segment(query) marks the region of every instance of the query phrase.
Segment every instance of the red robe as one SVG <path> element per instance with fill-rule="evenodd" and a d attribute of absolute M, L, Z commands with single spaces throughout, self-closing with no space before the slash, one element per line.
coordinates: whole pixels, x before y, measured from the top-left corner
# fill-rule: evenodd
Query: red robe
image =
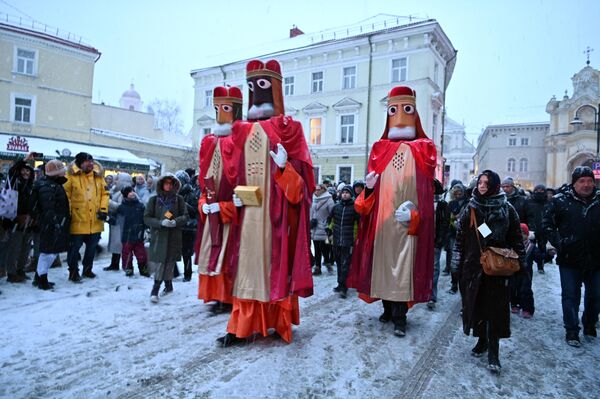
<path fill-rule="evenodd" d="M 368 167 L 369 172 L 374 171 L 379 174 L 383 172 L 396 153 L 401 144 L 409 145 L 416 164 L 416 179 L 418 202 L 418 217 L 412 217 L 408 234 L 417 236 L 417 246 L 413 269 L 413 278 L 414 296 L 412 302 L 427 302 L 431 296 L 433 269 L 434 235 L 433 182 L 436 163 L 436 149 L 432 141 L 426 138 L 420 138 L 410 141 L 394 141 L 386 139 L 381 139 L 374 144 L 370 156 Z M 347 281 L 347 287 L 356 288 L 361 298 L 369 303 L 380 298 L 370 298 L 371 280 L 373 265 L 373 246 L 377 230 L 377 215 L 380 185 L 378 180 L 369 198 L 365 199 L 366 189 L 357 199 L 355 205 L 357 210 L 362 207 L 374 210 L 361 217 L 354 253 L 362 256 L 354 256 Z"/>

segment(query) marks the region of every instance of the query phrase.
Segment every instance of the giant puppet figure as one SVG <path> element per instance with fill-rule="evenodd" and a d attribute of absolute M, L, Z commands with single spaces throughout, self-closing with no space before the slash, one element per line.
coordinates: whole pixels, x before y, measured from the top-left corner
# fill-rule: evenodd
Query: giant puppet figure
<path fill-rule="evenodd" d="M 240 209 L 240 235 L 239 254 L 233 287 L 233 309 L 227 327 L 227 334 L 217 340 L 225 347 L 238 342 L 257 333 L 267 337 L 271 328 L 288 344 L 292 339 L 292 324 L 299 324 L 298 296 L 306 297 L 312 295 L 313 287 L 310 263 L 309 234 L 309 214 L 313 191 L 315 186 L 311 159 L 300 123 L 283 114 L 282 78 L 279 62 L 272 60 L 265 63 L 254 59 L 247 64 L 247 82 L 249 89 L 249 99 L 248 122 L 235 124 L 231 138 L 238 158 L 238 186 L 258 186 L 263 201 L 257 206 L 246 206 L 238 196 L 234 196 L 234 202 Z"/>
<path fill-rule="evenodd" d="M 207 302 L 217 301 L 211 309 L 216 313 L 226 310 L 232 302 L 231 294 L 233 283 L 232 276 L 233 268 L 237 261 L 239 238 L 239 229 L 236 224 L 237 210 L 232 201 L 233 190 L 236 183 L 237 176 L 231 173 L 233 163 L 238 161 L 233 157 L 232 142 L 224 139 L 231 135 L 233 123 L 242 119 L 242 93 L 238 87 L 215 87 L 213 94 L 213 102 L 216 113 L 216 123 L 211 133 L 203 138 L 200 147 L 199 182 L 202 192 L 198 205 L 200 216 L 196 246 L 196 252 L 199 274 L 199 283 L 198 298 Z"/>
<path fill-rule="evenodd" d="M 434 242 L 433 180 L 436 163 L 436 150 L 434 144 L 424 133 L 416 108 L 415 92 L 408 87 L 396 87 L 388 94 L 387 122 L 383 136 L 374 144 L 370 154 L 365 189 L 355 201 L 355 208 L 361 216 L 355 250 L 360 256 L 353 257 L 347 286 L 357 289 L 360 298 L 368 302 L 383 299 L 384 311 L 380 318 L 381 322 L 394 321 L 394 335 L 404 336 L 406 329 L 406 314 L 409 306 L 417 302 L 429 301 L 432 288 Z"/>

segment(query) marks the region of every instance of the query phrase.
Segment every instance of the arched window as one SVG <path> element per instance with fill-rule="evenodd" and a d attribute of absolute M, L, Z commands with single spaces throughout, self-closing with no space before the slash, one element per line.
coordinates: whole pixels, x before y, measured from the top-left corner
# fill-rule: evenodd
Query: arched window
<path fill-rule="evenodd" d="M 519 162 L 519 172 L 527 172 L 528 170 L 528 160 L 525 158 L 521 158 Z"/>
<path fill-rule="evenodd" d="M 516 160 L 513 158 L 509 158 L 507 162 L 507 171 L 510 172 L 515 172 Z"/>

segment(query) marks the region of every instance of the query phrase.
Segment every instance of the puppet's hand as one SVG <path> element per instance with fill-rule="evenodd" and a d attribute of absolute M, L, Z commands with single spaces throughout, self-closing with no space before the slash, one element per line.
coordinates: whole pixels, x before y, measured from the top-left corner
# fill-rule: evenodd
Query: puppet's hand
<path fill-rule="evenodd" d="M 210 212 L 212 213 L 216 213 L 220 212 L 220 207 L 218 202 L 214 202 L 216 203 L 212 203 L 208 206 L 210 207 Z"/>
<path fill-rule="evenodd" d="M 367 188 L 372 190 L 377 181 L 379 177 L 379 174 L 377 174 L 373 171 L 372 170 L 365 178 L 365 183 Z"/>
<path fill-rule="evenodd" d="M 270 150 L 270 154 L 274 161 L 278 166 L 278 167 L 282 169 L 285 168 L 288 157 L 287 152 L 283 146 L 279 143 L 277 145 L 277 154 Z"/>
<path fill-rule="evenodd" d="M 205 202 L 202 206 L 202 209 L 203 213 L 208 215 L 210 212 L 210 205 L 206 203 Z"/>
<path fill-rule="evenodd" d="M 233 194 L 233 202 L 234 206 L 238 207 L 242 207 L 243 206 L 243 202 L 242 201 L 237 195 L 238 194 Z"/>

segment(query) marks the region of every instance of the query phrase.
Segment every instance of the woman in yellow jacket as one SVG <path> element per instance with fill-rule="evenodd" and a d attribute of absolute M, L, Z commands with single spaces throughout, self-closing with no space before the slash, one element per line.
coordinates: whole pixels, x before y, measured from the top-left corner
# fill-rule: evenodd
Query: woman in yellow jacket
<path fill-rule="evenodd" d="M 109 196 L 103 174 L 103 170 L 100 164 L 94 161 L 92 155 L 88 153 L 82 152 L 76 155 L 74 162 L 69 165 L 67 176 L 68 180 L 63 186 L 69 199 L 71 216 L 70 237 L 70 242 L 67 260 L 69 271 L 69 280 L 73 282 L 80 282 L 81 278 L 79 274 L 78 265 L 79 251 L 82 245 L 86 245 L 85 253 L 82 261 L 83 269 L 82 276 L 94 279 L 95 275 L 92 271 L 94 257 L 101 233 L 104 229 L 104 223 L 107 217 Z"/>

